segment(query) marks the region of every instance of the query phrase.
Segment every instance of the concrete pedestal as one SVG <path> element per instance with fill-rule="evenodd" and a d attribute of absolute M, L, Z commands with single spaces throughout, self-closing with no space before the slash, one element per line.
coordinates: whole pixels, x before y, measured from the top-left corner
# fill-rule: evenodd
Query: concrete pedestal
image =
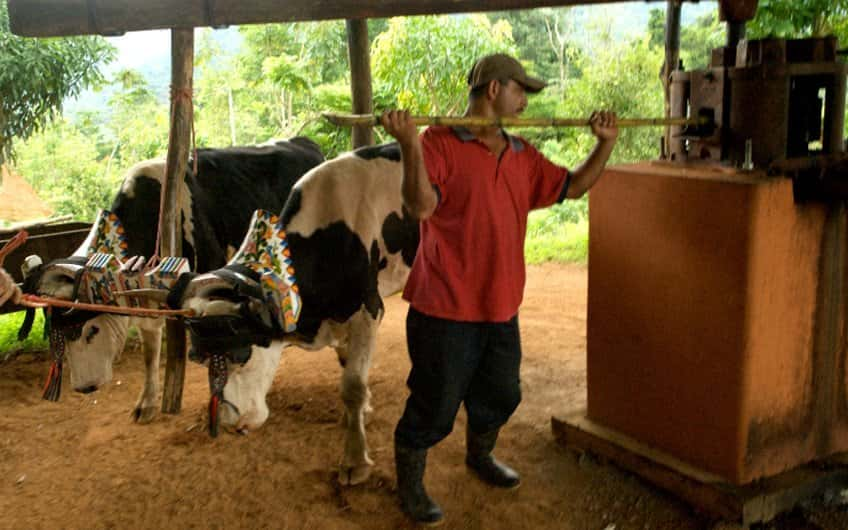
<path fill-rule="evenodd" d="M 845 249 L 846 245 L 845 208 L 819 204 L 795 205 L 790 180 L 646 163 L 610 168 L 591 192 L 587 337 L 588 419 L 735 484 L 745 484 L 848 449 L 848 395 L 846 391 Z"/>

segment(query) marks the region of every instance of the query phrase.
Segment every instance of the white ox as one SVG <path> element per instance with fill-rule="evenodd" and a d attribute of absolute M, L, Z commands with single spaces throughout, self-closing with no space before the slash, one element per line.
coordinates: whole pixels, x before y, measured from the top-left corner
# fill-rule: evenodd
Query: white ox
<path fill-rule="evenodd" d="M 343 367 L 341 378 L 341 395 L 345 408 L 346 435 L 339 479 L 344 484 L 359 484 L 368 477 L 373 463 L 368 455 L 364 419 L 369 397 L 367 382 L 377 327 L 383 315 L 383 297 L 398 292 L 405 284 L 419 240 L 418 224 L 403 208 L 400 188 L 402 173 L 398 146 L 392 144 L 358 150 L 324 163 L 310 171 L 295 185 L 281 215 L 302 301 L 302 309 L 295 333 L 284 333 L 280 328 L 266 336 L 273 342 L 264 347 L 249 339 L 250 357 L 243 365 L 230 358 L 228 364 L 229 376 L 223 390 L 224 405 L 220 410 L 220 423 L 236 429 L 256 429 L 266 421 L 269 411 L 266 401 L 284 347 L 294 345 L 313 350 L 328 346 L 334 348 Z M 227 274 L 215 272 L 195 277 L 177 297 L 182 307 L 193 309 L 199 319 L 189 323 L 196 349 L 202 342 L 204 333 L 221 333 L 218 325 L 202 326 L 203 320 L 212 321 L 226 314 L 232 318 L 262 313 L 263 299 L 244 295 L 257 282 L 231 269 Z"/>

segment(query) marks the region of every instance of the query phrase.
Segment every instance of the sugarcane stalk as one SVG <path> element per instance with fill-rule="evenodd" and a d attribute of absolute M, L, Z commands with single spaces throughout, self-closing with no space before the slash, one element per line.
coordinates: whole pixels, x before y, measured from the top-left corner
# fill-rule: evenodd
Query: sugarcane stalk
<path fill-rule="evenodd" d="M 411 116 L 413 123 L 420 126 L 431 125 L 477 127 L 484 126 L 513 127 L 581 127 L 590 125 L 589 119 L 581 118 L 494 118 L 472 117 L 438 116 Z M 709 120 L 702 118 L 619 118 L 616 123 L 618 127 L 667 126 L 705 125 Z M 325 112 L 321 115 L 334 125 L 342 127 L 351 127 L 356 125 L 367 126 L 375 126 L 380 124 L 379 115 L 369 114 L 349 114 Z"/>

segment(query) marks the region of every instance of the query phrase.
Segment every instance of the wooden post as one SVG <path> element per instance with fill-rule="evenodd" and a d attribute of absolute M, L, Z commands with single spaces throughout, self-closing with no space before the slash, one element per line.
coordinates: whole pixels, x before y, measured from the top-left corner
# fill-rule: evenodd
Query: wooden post
<path fill-rule="evenodd" d="M 680 40 L 680 32 L 681 0 L 668 0 L 667 5 L 665 33 L 665 60 L 662 72 L 662 80 L 664 91 L 664 100 L 665 118 L 671 117 L 671 76 L 673 71 L 678 69 Z M 671 127 L 665 127 L 664 140 L 665 151 L 664 155 L 669 156 L 671 143 Z"/>
<path fill-rule="evenodd" d="M 188 159 L 192 130 L 192 104 L 194 37 L 194 29 L 171 29 L 172 48 L 171 124 L 166 165 L 166 185 L 164 189 L 164 208 L 160 256 L 182 256 L 182 226 L 179 206 L 180 202 L 179 194 Z M 162 413 L 176 414 L 180 411 L 185 370 L 186 352 L 186 334 L 183 320 L 169 319 L 166 326 L 166 367 L 162 406 Z"/>
<path fill-rule="evenodd" d="M 356 114 L 369 114 L 373 113 L 372 86 L 370 64 L 370 46 L 366 19 L 359 19 L 346 21 L 351 75 L 352 111 Z M 374 141 L 373 129 L 369 126 L 354 126 L 352 133 L 352 143 L 354 148 L 373 145 Z"/>
<path fill-rule="evenodd" d="M 746 35 L 746 23 L 743 21 L 735 22 L 737 21 L 727 21 L 727 29 L 726 46 L 735 50 L 740 40 L 744 39 Z"/>

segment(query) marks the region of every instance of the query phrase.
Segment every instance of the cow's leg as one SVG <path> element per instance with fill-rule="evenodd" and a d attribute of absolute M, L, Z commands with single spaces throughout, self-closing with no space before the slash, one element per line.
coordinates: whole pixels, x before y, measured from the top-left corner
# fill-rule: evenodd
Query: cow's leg
<path fill-rule="evenodd" d="M 133 420 L 139 423 L 149 423 L 155 416 L 158 405 L 159 375 L 159 367 L 164 319 L 140 318 L 134 321 L 140 331 L 141 344 L 145 365 L 145 379 L 143 388 L 132 413 Z"/>
<path fill-rule="evenodd" d="M 379 320 L 374 318 L 362 308 L 348 323 L 347 358 L 343 371 L 341 385 L 341 393 L 345 408 L 345 442 L 344 453 L 340 466 L 339 480 L 344 485 L 354 485 L 364 482 L 370 474 L 373 463 L 367 453 L 367 445 L 364 420 L 365 410 L 368 405 L 369 392 L 367 386 L 371 357 L 375 344 L 376 331 Z"/>

